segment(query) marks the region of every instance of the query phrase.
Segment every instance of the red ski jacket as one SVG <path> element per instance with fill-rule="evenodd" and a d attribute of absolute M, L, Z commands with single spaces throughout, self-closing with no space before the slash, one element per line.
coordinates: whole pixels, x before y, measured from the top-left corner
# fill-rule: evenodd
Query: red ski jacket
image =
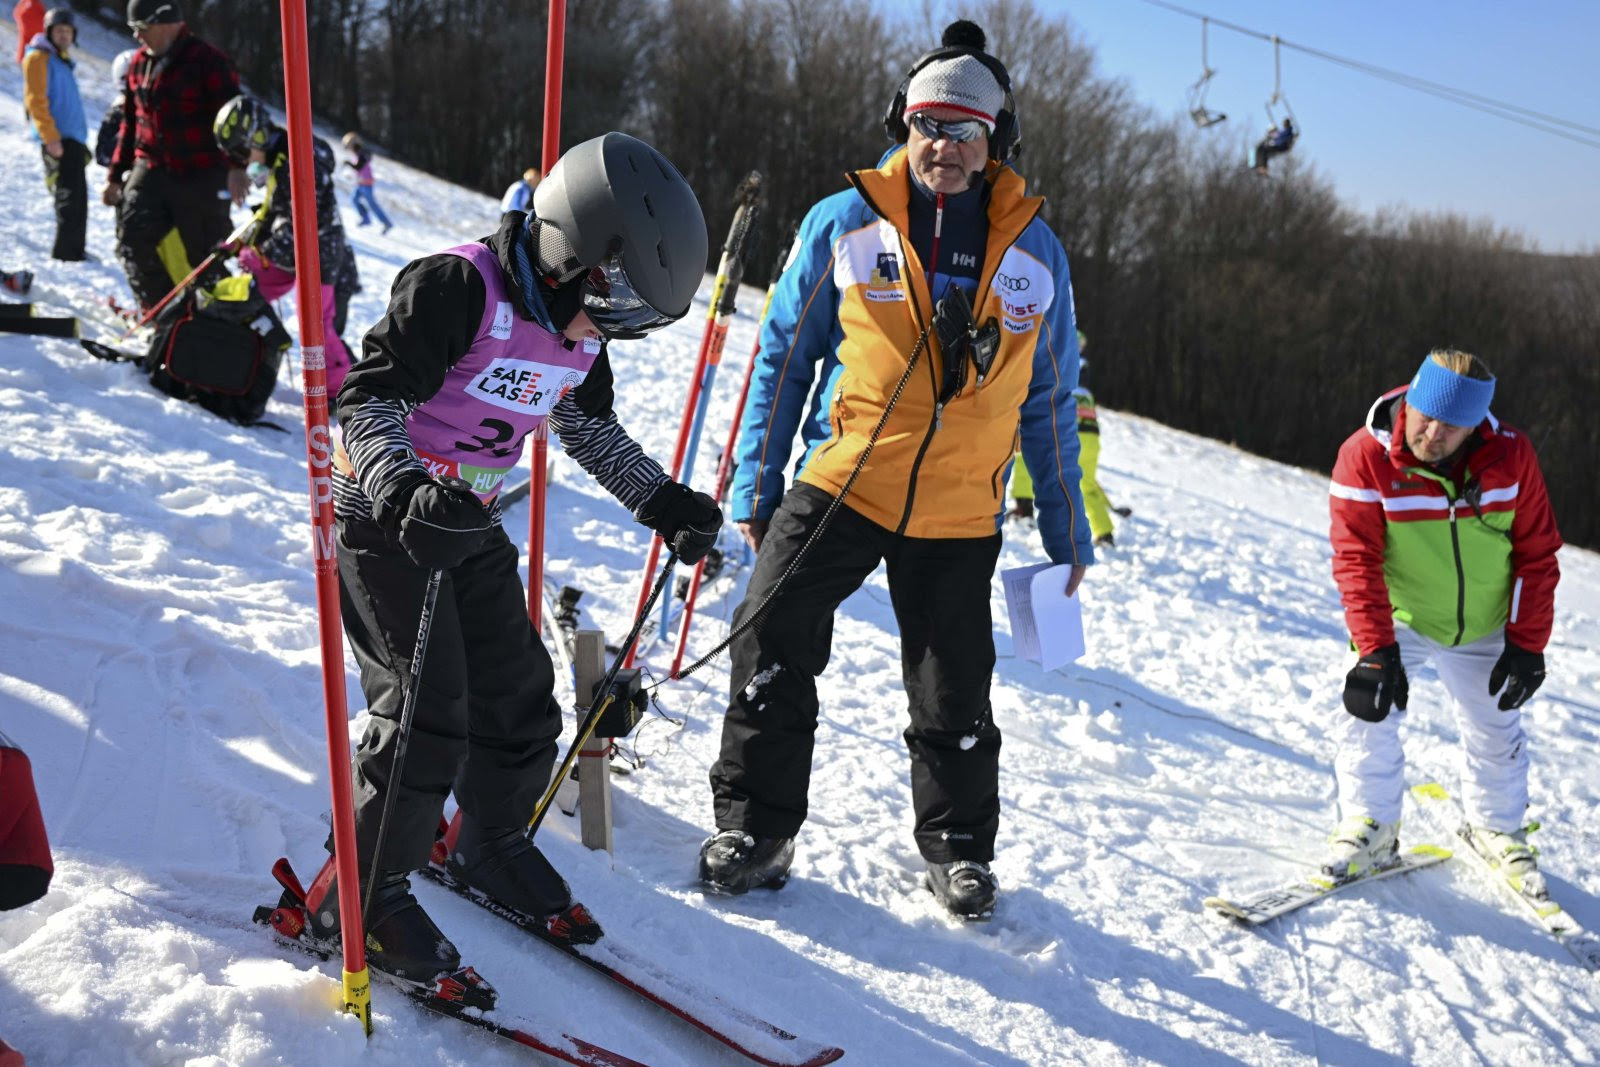
<path fill-rule="evenodd" d="M 1331 485 L 1333 568 L 1353 643 L 1362 655 L 1394 642 L 1395 620 L 1447 646 L 1472 642 L 1504 627 L 1507 638 L 1526 651 L 1542 652 L 1550 636 L 1559 570 L 1556 554 L 1562 544 L 1533 447 L 1525 436 L 1489 415 L 1473 434 L 1448 478 L 1417 459 L 1404 444 L 1405 386 L 1382 395 L 1369 412 L 1367 424 L 1341 446 Z"/>
<path fill-rule="evenodd" d="M 32 902 L 43 896 L 53 874 L 53 867 L 28 757 L 0 733 L 0 910 L 9 910 Z"/>

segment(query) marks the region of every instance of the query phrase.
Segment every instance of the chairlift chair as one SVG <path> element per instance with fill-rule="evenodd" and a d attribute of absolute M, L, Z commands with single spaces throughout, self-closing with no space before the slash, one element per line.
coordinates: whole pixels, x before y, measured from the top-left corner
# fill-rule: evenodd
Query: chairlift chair
<path fill-rule="evenodd" d="M 1226 114 L 1206 108 L 1205 99 L 1210 79 L 1215 75 L 1216 71 L 1209 67 L 1207 56 L 1207 35 L 1209 19 L 1202 17 L 1202 75 L 1188 90 L 1189 115 L 1197 127 L 1204 129 L 1226 120 Z"/>

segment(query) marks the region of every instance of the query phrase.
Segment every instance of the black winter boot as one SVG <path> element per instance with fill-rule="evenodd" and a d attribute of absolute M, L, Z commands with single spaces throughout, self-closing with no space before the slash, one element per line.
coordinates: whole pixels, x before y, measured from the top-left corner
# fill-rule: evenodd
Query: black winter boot
<path fill-rule="evenodd" d="M 970 921 L 982 921 L 991 918 L 995 907 L 997 891 L 997 883 L 988 865 L 970 860 L 960 860 L 947 863 L 928 861 L 926 885 L 943 906 L 955 916 Z"/>
<path fill-rule="evenodd" d="M 699 856 L 699 878 L 712 891 L 729 894 L 742 894 L 753 888 L 781 888 L 787 881 L 794 854 L 793 838 L 775 838 L 755 837 L 740 830 L 721 830 L 703 843 Z"/>
<path fill-rule="evenodd" d="M 570 887 L 539 850 L 525 837 L 525 827 L 486 827 L 464 813 L 456 842 L 446 861 L 447 872 L 454 879 L 510 908 L 531 917 L 543 918 L 563 912 L 573 903 Z"/>
<path fill-rule="evenodd" d="M 442 974 L 454 974 L 461 966 L 459 951 L 434 923 L 411 893 L 407 871 L 382 873 L 373 891 L 365 928 L 367 961 L 371 967 L 412 982 L 429 983 Z M 335 879 L 319 909 L 310 916 L 312 932 L 327 939 L 338 934 L 340 928 L 337 880 Z"/>

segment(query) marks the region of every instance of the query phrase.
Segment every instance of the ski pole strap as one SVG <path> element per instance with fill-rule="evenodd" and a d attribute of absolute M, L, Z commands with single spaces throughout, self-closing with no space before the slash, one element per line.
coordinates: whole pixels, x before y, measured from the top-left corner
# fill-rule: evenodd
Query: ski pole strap
<path fill-rule="evenodd" d="M 590 739 L 603 715 L 613 700 L 611 688 L 628 652 L 636 641 L 668 581 L 678 557 L 677 549 L 669 549 L 667 558 L 644 605 L 640 610 L 610 667 L 600 682 L 592 699 L 590 710 L 580 726 L 578 735 L 536 808 L 524 833 L 530 841 L 535 835 L 560 785 L 565 779 L 581 748 Z"/>

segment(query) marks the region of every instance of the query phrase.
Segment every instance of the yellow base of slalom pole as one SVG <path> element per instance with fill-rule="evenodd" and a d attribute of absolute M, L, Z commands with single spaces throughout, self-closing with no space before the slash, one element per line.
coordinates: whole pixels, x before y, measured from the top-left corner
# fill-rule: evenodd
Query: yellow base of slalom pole
<path fill-rule="evenodd" d="M 359 972 L 343 972 L 343 1012 L 357 1016 L 360 1019 L 367 1037 L 372 1036 L 373 1030 L 370 1001 L 370 971 L 365 965 Z"/>

